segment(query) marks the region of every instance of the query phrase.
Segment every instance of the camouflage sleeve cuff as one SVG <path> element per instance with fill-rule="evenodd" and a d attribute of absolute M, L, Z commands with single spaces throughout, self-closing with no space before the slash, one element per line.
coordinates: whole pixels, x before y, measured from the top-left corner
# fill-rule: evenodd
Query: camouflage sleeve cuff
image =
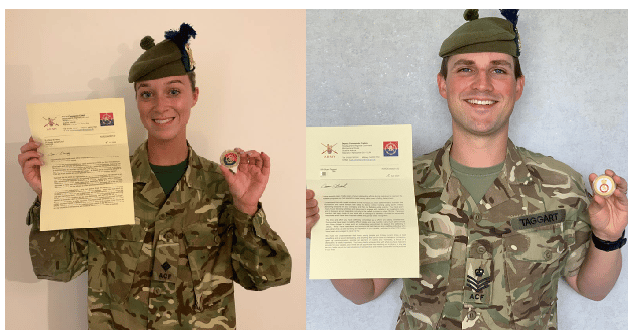
<path fill-rule="evenodd" d="M 38 198 L 36 196 L 36 198 L 29 210 L 27 214 L 26 221 L 26 225 L 29 226 L 33 225 L 33 229 L 39 230 L 40 224 L 40 214 L 41 204 Z"/>
<path fill-rule="evenodd" d="M 252 217 L 239 211 L 232 205 L 231 213 L 235 227 L 235 236 L 236 240 L 232 250 L 232 257 L 236 280 L 242 287 L 248 290 L 263 290 L 267 288 L 286 284 L 290 281 L 291 273 L 291 257 L 283 241 L 269 225 L 262 207 L 258 203 L 258 210 Z"/>
<path fill-rule="evenodd" d="M 256 235 L 260 238 L 264 239 L 268 238 L 271 230 L 266 220 L 265 214 L 262 208 L 262 205 L 259 201 L 258 205 L 258 209 L 255 214 L 251 216 L 237 209 L 235 206 L 231 205 L 231 212 L 236 228 L 236 232 L 242 236 L 245 236 L 249 234 L 249 230 L 252 226 Z"/>

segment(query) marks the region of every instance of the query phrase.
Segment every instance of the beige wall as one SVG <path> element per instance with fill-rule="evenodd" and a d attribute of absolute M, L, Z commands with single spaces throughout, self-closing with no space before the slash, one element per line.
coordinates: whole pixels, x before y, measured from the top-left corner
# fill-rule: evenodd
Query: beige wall
<path fill-rule="evenodd" d="M 158 42 L 162 40 L 164 31 L 178 28 L 183 21 L 191 24 L 198 34 L 191 44 L 195 61 L 200 96 L 188 126 L 188 139 L 198 154 L 216 161 L 223 150 L 235 147 L 263 151 L 272 157 L 272 174 L 262 201 L 271 225 L 284 238 L 293 258 L 292 284 L 259 292 L 248 292 L 236 286 L 238 329 L 305 329 L 305 244 L 303 222 L 305 155 L 305 42 L 306 30 L 305 11 L 245 10 L 6 10 L 6 118 L 5 171 L 6 177 L 5 274 L 5 320 L 7 329 L 87 329 L 86 306 L 86 274 L 69 283 L 55 283 L 36 279 L 32 272 L 28 251 L 28 229 L 23 221 L 35 194 L 23 179 L 17 161 L 20 146 L 26 142 L 30 135 L 25 105 L 29 103 L 51 102 L 110 97 L 124 97 L 126 104 L 129 142 L 131 152 L 145 139 L 146 133 L 138 118 L 132 86 L 127 83 L 128 68 L 142 52 L 138 43 L 143 36 L 150 35 Z"/>

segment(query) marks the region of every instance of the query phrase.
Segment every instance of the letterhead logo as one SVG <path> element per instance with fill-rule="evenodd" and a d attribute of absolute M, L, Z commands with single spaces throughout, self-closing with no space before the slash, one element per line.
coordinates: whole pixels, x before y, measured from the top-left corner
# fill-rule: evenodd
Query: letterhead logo
<path fill-rule="evenodd" d="M 46 120 L 46 124 L 42 127 L 44 127 L 48 130 L 54 130 L 57 128 L 54 126 L 59 126 L 55 121 L 56 118 L 51 118 L 43 117 L 44 120 Z"/>
<path fill-rule="evenodd" d="M 398 141 L 384 141 L 383 144 L 383 155 L 386 156 L 398 156 Z"/>
<path fill-rule="evenodd" d="M 335 155 L 333 154 L 339 154 L 335 149 L 334 147 L 338 144 L 336 143 L 332 145 L 328 144 L 323 144 L 322 142 L 322 144 L 326 149 L 320 154 L 324 155 L 325 153 L 324 158 L 335 158 Z"/>
<path fill-rule="evenodd" d="M 114 122 L 113 113 L 100 113 L 100 125 L 103 126 L 109 126 L 114 125 Z"/>

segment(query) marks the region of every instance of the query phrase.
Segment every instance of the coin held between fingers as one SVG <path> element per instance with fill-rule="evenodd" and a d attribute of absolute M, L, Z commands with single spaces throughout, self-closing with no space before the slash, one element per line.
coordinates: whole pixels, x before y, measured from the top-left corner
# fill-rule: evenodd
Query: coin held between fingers
<path fill-rule="evenodd" d="M 594 181 L 592 186 L 595 193 L 604 197 L 608 197 L 613 194 L 616 189 L 616 185 L 614 181 L 610 176 L 606 175 L 602 175 L 597 177 Z"/>
<path fill-rule="evenodd" d="M 240 156 L 237 151 L 233 150 L 225 150 L 222 154 L 220 158 L 220 163 L 224 166 L 230 169 L 234 167 L 239 166 L 238 165 L 240 161 Z"/>

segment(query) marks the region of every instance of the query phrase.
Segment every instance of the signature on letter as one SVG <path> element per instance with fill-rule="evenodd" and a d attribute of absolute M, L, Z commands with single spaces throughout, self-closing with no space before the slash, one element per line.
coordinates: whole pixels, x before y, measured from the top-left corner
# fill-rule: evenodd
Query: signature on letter
<path fill-rule="evenodd" d="M 325 183 L 320 187 L 323 188 L 346 188 L 347 184 L 348 183 L 342 184 L 337 183 L 335 184 L 329 184 Z"/>

